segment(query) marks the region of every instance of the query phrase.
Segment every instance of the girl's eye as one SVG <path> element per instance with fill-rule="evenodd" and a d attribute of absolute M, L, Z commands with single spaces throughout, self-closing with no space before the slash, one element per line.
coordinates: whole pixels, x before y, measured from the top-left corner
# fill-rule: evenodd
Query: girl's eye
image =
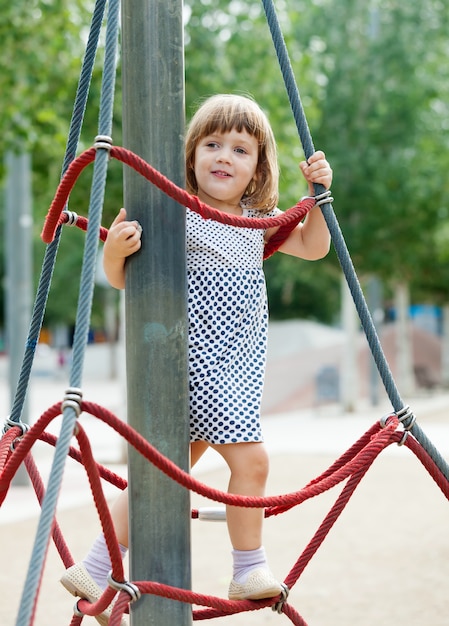
<path fill-rule="evenodd" d="M 240 154 L 246 154 L 246 150 L 242 148 L 236 148 L 235 151 Z"/>
<path fill-rule="evenodd" d="M 211 142 L 207 142 L 206 147 L 214 148 L 219 146 L 218 145 L 217 142 L 209 141 Z"/>

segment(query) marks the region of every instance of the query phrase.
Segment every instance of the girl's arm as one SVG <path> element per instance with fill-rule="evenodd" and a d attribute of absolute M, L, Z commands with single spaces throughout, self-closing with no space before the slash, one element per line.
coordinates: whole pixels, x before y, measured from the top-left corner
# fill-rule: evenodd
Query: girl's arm
<path fill-rule="evenodd" d="M 110 227 L 104 246 L 103 265 L 106 276 L 110 284 L 117 289 L 123 289 L 125 286 L 125 262 L 127 257 L 135 253 L 141 246 L 141 227 L 137 221 L 126 221 L 126 210 L 122 208 Z"/>
<path fill-rule="evenodd" d="M 330 247 L 330 235 L 325 220 L 319 207 L 314 207 L 308 214 L 303 222 L 296 227 L 279 249 L 281 252 L 307 260 L 315 260 L 325 257 Z M 329 190 L 332 180 L 332 170 L 322 151 L 317 151 L 306 161 L 300 163 L 300 168 L 309 186 L 309 195 L 314 195 L 313 183 L 319 183 Z M 269 229 L 266 234 L 267 242 L 277 229 Z"/>

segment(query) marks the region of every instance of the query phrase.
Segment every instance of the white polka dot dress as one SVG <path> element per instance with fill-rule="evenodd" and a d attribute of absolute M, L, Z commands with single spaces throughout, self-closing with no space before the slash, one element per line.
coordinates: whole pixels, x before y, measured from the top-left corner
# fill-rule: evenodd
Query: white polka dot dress
<path fill-rule="evenodd" d="M 187 261 L 188 283 L 189 351 L 190 417 L 191 441 L 203 440 L 215 444 L 263 441 L 260 420 L 260 411 L 266 360 L 268 309 L 264 274 L 262 268 L 264 231 L 230 226 L 202 218 L 187 208 Z M 260 217 L 259 213 L 245 208 L 242 214 L 248 217 Z"/>

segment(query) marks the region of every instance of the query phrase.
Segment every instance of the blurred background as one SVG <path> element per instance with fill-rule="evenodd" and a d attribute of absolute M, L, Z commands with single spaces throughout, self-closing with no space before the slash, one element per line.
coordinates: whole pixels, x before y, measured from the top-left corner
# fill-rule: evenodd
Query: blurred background
<path fill-rule="evenodd" d="M 333 205 L 384 348 L 401 393 L 434 392 L 449 387 L 449 193 L 449 128 L 448 1 L 373 0 L 361 3 L 354 0 L 278 1 L 276 5 L 316 149 L 324 150 L 334 170 Z M 92 0 L 67 0 L 12 3 L 0 0 L 0 31 L 3 52 L 0 62 L 0 277 L 0 352 L 5 376 L 19 325 L 27 329 L 45 247 L 39 236 L 59 179 L 78 78 L 93 6 Z M 306 403 L 338 402 L 351 412 L 363 398 L 376 405 L 383 393 L 334 251 L 322 261 L 311 263 L 276 254 L 265 263 L 271 315 L 270 353 L 265 410 L 271 412 Z M 288 209 L 306 192 L 297 164 L 304 158 L 261 3 L 254 0 L 186 0 L 184 4 L 185 34 L 186 115 L 187 121 L 201 99 L 217 92 L 250 93 L 268 114 L 277 139 L 281 169 L 280 208 Z M 85 234 L 77 229 L 66 230 L 62 237 L 35 365 L 35 375 L 59 377 L 69 363 Z M 103 373 L 111 378 L 121 377 L 119 351 L 122 321 L 119 293 L 109 288 L 98 271 L 89 341 L 104 365 Z M 103 49 L 99 50 L 79 150 L 90 148 L 96 136 Z M 122 166 L 111 160 L 102 225 L 108 226 L 122 204 Z M 70 209 L 87 216 L 92 170 L 85 170 L 70 197 Z M 119 57 L 113 141 L 121 146 L 120 61 Z M 4 397 L 1 404 L 7 413 L 10 399 Z"/>

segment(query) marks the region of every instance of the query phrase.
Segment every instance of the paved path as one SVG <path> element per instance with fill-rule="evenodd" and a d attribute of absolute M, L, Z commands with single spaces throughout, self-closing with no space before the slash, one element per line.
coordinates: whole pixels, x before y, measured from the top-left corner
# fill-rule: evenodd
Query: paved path
<path fill-rule="evenodd" d="M 290 601 L 310 626 L 449 626 L 447 606 L 449 571 L 449 509 L 447 501 L 422 466 L 407 449 L 394 446 L 385 451 L 369 471 L 340 518 L 292 591 Z M 326 468 L 389 409 L 386 404 L 375 409 L 361 405 L 355 414 L 343 415 L 335 405 L 265 416 L 265 434 L 271 458 L 271 470 L 267 494 L 274 495 L 298 490 Z M 2 560 L 0 571 L 0 626 L 14 626 L 35 533 L 39 510 L 30 487 L 12 486 L 0 511 L 0 541 Z M 339 490 L 335 489 L 284 515 L 266 520 L 264 541 L 274 573 L 280 578 L 285 577 L 337 498 Z M 225 524 L 194 521 L 192 525 L 192 558 L 193 588 L 202 593 L 225 597 L 231 569 L 230 549 Z M 68 463 L 61 496 L 58 519 L 74 558 L 81 559 L 98 532 L 98 521 L 83 471 L 73 463 Z M 73 600 L 58 583 L 62 563 L 52 545 L 49 551 L 35 624 L 39 626 L 69 626 Z M 449 394 L 416 397 L 410 402 L 422 428 L 444 456 L 449 459 Z M 83 423 L 91 439 L 97 459 L 125 475 L 122 443 L 114 433 L 91 417 L 82 415 Z M 65 385 L 63 380 L 43 376 L 33 378 L 30 390 L 30 402 L 35 416 L 62 398 Z M 117 381 L 87 379 L 84 389 L 85 398 L 108 407 L 119 415 L 123 412 L 123 393 Z M 208 485 L 225 490 L 229 475 L 217 455 L 207 453 L 194 470 L 196 476 Z M 287 618 L 266 610 L 222 619 L 216 624 L 242 626 L 289 624 Z M 44 477 L 48 475 L 52 456 L 42 444 L 34 453 Z M 194 493 L 191 504 L 195 508 L 205 503 Z M 86 617 L 82 624 L 97 624 Z M 112 500 L 116 493 L 110 488 L 108 494 Z M 5 388 L 0 385 L 0 393 L 6 394 Z"/>

